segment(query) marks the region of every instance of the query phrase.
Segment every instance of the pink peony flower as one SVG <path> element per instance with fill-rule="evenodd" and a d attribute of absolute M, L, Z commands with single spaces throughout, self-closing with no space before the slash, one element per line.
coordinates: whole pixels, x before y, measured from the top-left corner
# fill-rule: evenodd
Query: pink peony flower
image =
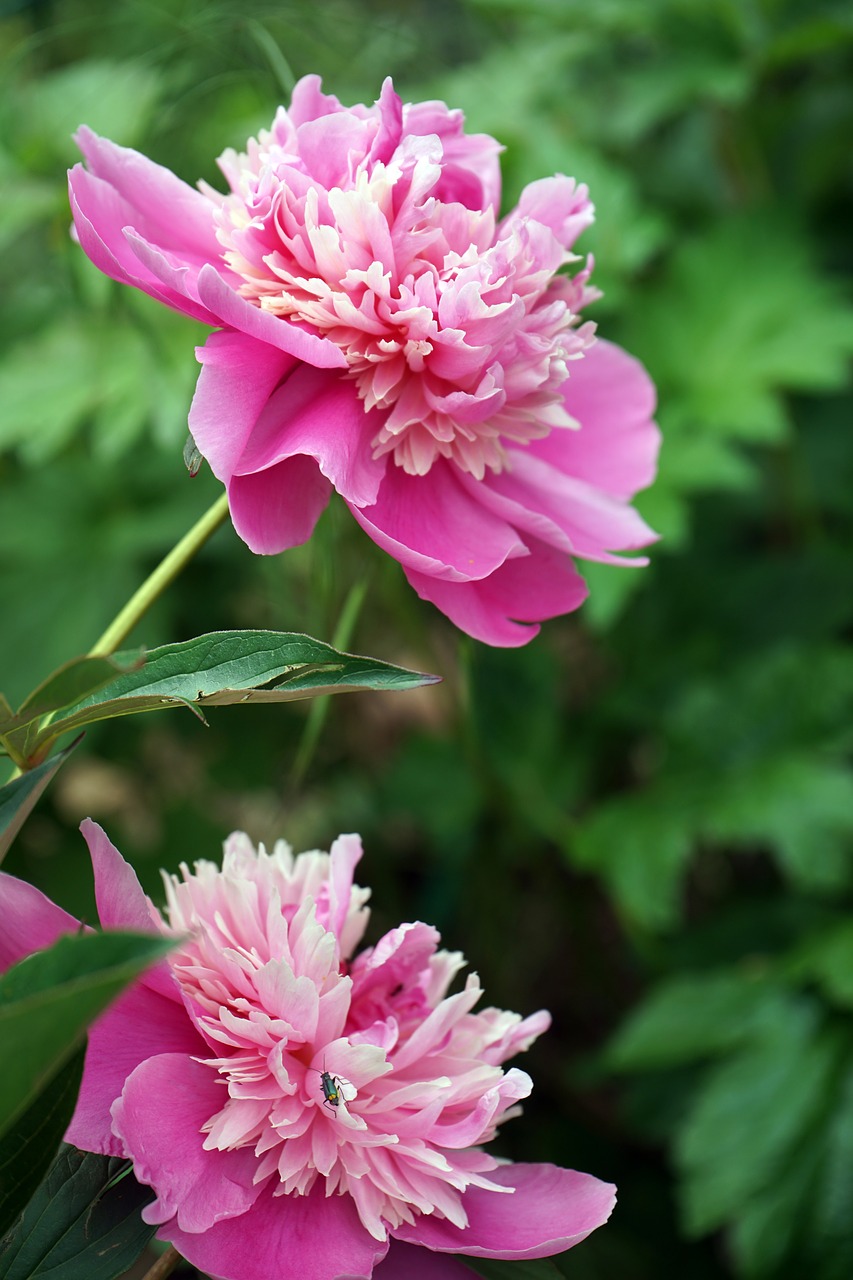
<path fill-rule="evenodd" d="M 219 159 L 230 191 L 192 190 L 167 170 L 82 128 L 77 137 L 87 163 L 70 172 L 71 200 L 79 242 L 99 269 L 218 329 L 197 352 L 202 368 L 189 419 L 196 445 L 227 488 L 234 528 L 255 553 L 276 553 L 307 540 L 334 487 L 368 535 L 400 562 L 412 587 L 469 633 L 493 645 L 521 645 L 537 633 L 539 621 L 576 609 L 588 593 L 571 557 L 608 562 L 655 539 L 628 502 L 654 475 L 659 436 L 653 421 L 654 389 L 642 366 L 617 347 L 594 339 L 594 324 L 580 321 L 581 308 L 597 294 L 588 284 L 592 261 L 580 264 L 571 247 L 594 216 L 586 187 L 563 175 L 532 183 L 512 212 L 499 221 L 499 144 L 487 135 L 464 135 L 462 114 L 437 101 L 403 105 L 387 79 L 376 106 L 345 108 L 310 75 L 296 84 L 290 109 L 280 108 L 269 132 Z"/>
<path fill-rule="evenodd" d="M 341 836 L 330 852 L 294 855 L 282 841 L 268 854 L 240 833 L 226 841 L 223 868 L 205 860 L 166 878 L 165 920 L 144 895 L 134 873 L 95 823 L 82 824 L 93 860 L 99 916 L 104 927 L 161 931 L 179 939 L 168 960 L 151 970 L 105 1013 L 90 1031 L 82 1088 L 67 1140 L 85 1150 L 131 1158 L 137 1178 L 157 1192 L 143 1216 L 195 1266 L 221 1280 L 331 1280 L 339 1276 L 405 1280 L 471 1276 L 469 1267 L 443 1254 L 532 1259 L 566 1250 L 608 1219 L 615 1189 L 591 1176 L 547 1165 L 501 1164 L 482 1149 L 532 1088 L 525 1072 L 500 1065 L 529 1046 L 550 1023 L 545 1011 L 525 1019 L 494 1008 L 473 1012 L 482 991 L 474 974 L 455 995 L 446 992 L 465 961 L 459 953 L 438 950 L 438 933 L 424 923 L 404 924 L 353 957 L 368 920 L 367 892 L 352 883 L 361 848 L 358 836 Z M 78 922 L 25 882 L 0 874 L 0 970 L 78 927 Z"/>

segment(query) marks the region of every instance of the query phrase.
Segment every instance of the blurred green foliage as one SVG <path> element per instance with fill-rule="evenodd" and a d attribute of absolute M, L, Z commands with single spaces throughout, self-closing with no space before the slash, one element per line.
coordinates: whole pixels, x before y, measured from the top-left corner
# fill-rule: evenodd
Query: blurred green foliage
<path fill-rule="evenodd" d="M 599 219 L 580 247 L 595 252 L 600 330 L 643 358 L 658 383 L 665 442 L 659 480 L 639 506 L 664 537 L 647 571 L 592 567 L 590 604 L 521 651 L 494 652 L 466 641 L 408 590 L 398 570 L 333 505 L 307 548 L 263 562 L 222 530 L 131 640 L 153 644 L 223 627 L 297 628 L 331 641 L 353 583 L 370 584 L 349 648 L 447 677 L 443 688 L 333 703 L 313 761 L 298 787 L 293 772 L 306 721 L 298 708 L 211 712 L 211 726 L 125 723 L 91 732 L 19 838 L 8 865 L 92 919 L 91 891 L 75 826 L 87 812 L 102 820 L 156 893 L 156 867 L 210 854 L 229 828 L 326 847 L 338 830 L 361 830 L 368 854 L 361 878 L 374 887 L 374 934 L 404 918 L 430 918 L 478 964 L 495 1004 L 553 1009 L 556 1028 L 530 1055 L 538 1087 L 525 1121 L 505 1131 L 507 1153 L 575 1165 L 620 1182 L 620 1206 L 610 1226 L 559 1263 L 576 1280 L 727 1277 L 841 1280 L 853 1269 L 853 654 L 853 397 L 850 386 L 853 189 L 853 14 L 843 0 L 597 0 L 413 0 L 253 0 L 245 5 L 18 1 L 0 22 L 3 68 L 0 95 L 0 486 L 0 685 L 12 700 L 96 637 L 144 574 L 217 494 L 209 473 L 188 481 L 180 458 L 201 330 L 98 276 L 71 240 L 62 169 L 75 157 L 69 134 L 83 121 L 194 179 L 216 180 L 215 155 L 267 124 L 297 76 L 317 70 L 342 101 L 372 101 L 389 73 L 406 99 L 442 96 L 503 142 L 508 205 L 528 180 L 562 170 L 590 183 Z"/>

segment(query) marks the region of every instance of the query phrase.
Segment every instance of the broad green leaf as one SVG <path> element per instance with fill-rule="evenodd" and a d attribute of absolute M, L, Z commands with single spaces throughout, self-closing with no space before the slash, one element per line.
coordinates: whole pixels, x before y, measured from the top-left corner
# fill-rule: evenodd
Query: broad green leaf
<path fill-rule="evenodd" d="M 853 832 L 853 776 L 846 765 L 815 753 L 767 759 L 756 763 L 751 769 L 730 775 L 719 789 L 716 803 L 708 806 L 705 830 L 718 840 L 735 843 L 770 842 L 780 864 L 790 879 L 806 888 L 827 890 L 840 887 L 849 881 L 851 873 L 850 842 Z"/>
<path fill-rule="evenodd" d="M 832 1280 L 853 1274 L 853 1229 L 850 1212 L 850 1187 L 853 1182 L 853 1068 L 848 1054 L 847 1065 L 831 1107 L 824 1144 L 822 1167 L 811 1188 L 811 1211 L 806 1228 L 815 1256 L 832 1259 L 833 1265 Z"/>
<path fill-rule="evenodd" d="M 79 1045 L 86 1027 L 142 971 L 168 952 L 173 943 L 163 937 L 130 933 L 93 933 L 62 937 L 48 949 L 29 956 L 0 976 L 0 1075 L 4 1083 L 0 1098 L 0 1135 L 21 1115 Z"/>
<path fill-rule="evenodd" d="M 727 1233 L 730 1248 L 736 1262 L 737 1271 L 748 1280 L 768 1280 L 778 1274 L 785 1255 L 794 1245 L 797 1236 L 801 1236 L 807 1220 L 807 1209 L 825 1152 L 825 1133 L 821 1125 L 803 1132 L 794 1158 L 778 1162 L 772 1180 L 768 1181 L 757 1195 L 746 1198 L 738 1207 Z"/>
<path fill-rule="evenodd" d="M 151 114 L 162 87 L 161 73 L 150 65 L 150 61 L 112 61 L 91 59 L 77 61 L 44 74 L 21 94 L 21 113 L 24 118 L 20 127 L 24 143 L 35 158 L 46 162 L 50 159 L 73 163 L 80 158 L 71 136 L 83 120 L 97 132 L 105 134 L 124 145 L 132 145 L 140 136 Z"/>
<path fill-rule="evenodd" d="M 686 1230 L 692 1235 L 704 1234 L 739 1216 L 747 1199 L 770 1188 L 789 1161 L 796 1161 L 801 1144 L 820 1119 L 832 1092 L 832 1082 L 846 1048 L 835 1036 L 818 1031 L 813 1009 L 804 1003 L 795 1010 L 789 1009 L 760 1040 L 746 1045 L 710 1072 L 675 1140 L 676 1161 L 683 1177 L 682 1198 Z"/>
<path fill-rule="evenodd" d="M 164 350 L 168 337 L 180 348 L 183 339 L 191 345 L 195 331 L 190 325 L 166 321 L 163 340 L 132 315 L 80 312 L 65 316 L 26 342 L 13 347 L 0 363 L 0 396 L 5 406 L 0 428 L 0 447 L 14 449 L 28 465 L 41 465 L 66 447 L 84 422 L 91 431 L 93 452 L 99 460 L 116 459 L 147 431 L 162 439 L 170 428 L 161 419 L 166 407 L 175 415 L 191 391 L 187 365 L 175 367 L 175 351 Z M 32 386 L 39 386 L 39 395 L 32 395 Z"/>
<path fill-rule="evenodd" d="M 54 1158 L 73 1115 L 82 1077 L 85 1054 L 85 1043 L 47 1082 L 44 1088 L 0 1140 L 0 1240 L 5 1235 L 30 1199 Z"/>
<path fill-rule="evenodd" d="M 19 709 L 16 719 L 21 723 L 65 709 L 101 689 L 121 675 L 141 667 L 145 659 L 143 650 L 133 653 L 105 656 L 88 656 L 72 659 L 50 675 L 26 698 Z"/>
<path fill-rule="evenodd" d="M 175 706 L 188 706 L 200 715 L 199 707 L 288 701 L 337 692 L 364 690 L 403 690 L 434 682 L 438 677 L 417 673 L 373 659 L 341 653 L 328 645 L 304 635 L 266 631 L 217 632 L 149 651 L 142 667 L 119 676 L 106 689 L 91 694 L 35 734 L 22 729 L 9 736 L 16 748 L 25 748 L 27 755 L 42 753 L 60 735 L 100 720 Z M 118 654 L 117 661 L 125 662 L 128 655 Z"/>
<path fill-rule="evenodd" d="M 853 1008 L 853 920 L 845 919 L 836 925 L 809 938 L 796 950 L 787 963 L 786 970 L 793 978 L 816 981 L 829 1000 L 847 1009 Z"/>
<path fill-rule="evenodd" d="M 0 790 L 0 863 L 22 825 L 52 778 L 80 741 L 79 737 L 66 748 L 41 764 L 7 783 Z"/>
<path fill-rule="evenodd" d="M 622 1026 L 606 1050 L 605 1063 L 610 1070 L 631 1071 L 670 1067 L 720 1054 L 757 1035 L 769 1024 L 778 1025 L 790 1004 L 790 997 L 777 985 L 744 969 L 674 977 L 654 990 Z"/>
<path fill-rule="evenodd" d="M 152 1190 L 137 1183 L 130 1173 L 128 1161 L 79 1151 L 64 1143 L 44 1180 L 7 1236 L 0 1243 L 0 1280 L 115 1280 L 131 1267 L 157 1229 L 142 1222 L 141 1211 L 153 1198 Z"/>
<path fill-rule="evenodd" d="M 628 918 L 652 930 L 670 927 L 678 918 L 681 877 L 690 857 L 701 788 L 693 779 L 662 779 L 658 784 L 602 804 L 569 838 L 566 844 L 567 855 L 573 862 L 604 877 L 609 885 L 618 906 Z"/>

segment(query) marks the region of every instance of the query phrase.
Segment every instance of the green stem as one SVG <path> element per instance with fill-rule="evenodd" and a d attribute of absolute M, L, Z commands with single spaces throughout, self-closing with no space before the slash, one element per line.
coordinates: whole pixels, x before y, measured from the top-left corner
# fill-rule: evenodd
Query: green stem
<path fill-rule="evenodd" d="M 329 709 L 331 699 L 328 694 L 313 699 L 297 751 L 291 775 L 291 782 L 295 789 L 299 787 L 313 759 Z M 344 651 L 348 646 L 367 593 L 369 580 L 365 579 L 353 584 L 346 597 L 332 641 L 332 647 Z"/>
<path fill-rule="evenodd" d="M 171 1244 L 167 1249 L 145 1274 L 142 1280 L 165 1280 L 171 1273 L 182 1257 Z"/>
<path fill-rule="evenodd" d="M 91 656 L 109 655 L 117 649 L 150 607 L 196 553 L 224 521 L 228 512 L 227 494 L 223 493 L 209 509 L 167 555 L 119 613 L 89 652 Z"/>

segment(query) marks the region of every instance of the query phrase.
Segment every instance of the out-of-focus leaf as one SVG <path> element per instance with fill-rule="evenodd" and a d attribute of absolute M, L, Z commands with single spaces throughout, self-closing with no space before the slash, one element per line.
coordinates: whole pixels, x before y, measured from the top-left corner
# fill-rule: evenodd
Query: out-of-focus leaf
<path fill-rule="evenodd" d="M 38 684 L 46 671 L 62 666 L 70 654 L 85 652 L 150 571 L 218 495 L 222 487 L 207 470 L 190 482 L 182 468 L 169 466 L 151 449 L 135 451 L 120 469 L 93 462 L 84 452 L 63 457 L 61 464 L 27 472 L 17 463 L 8 465 L 0 512 L 0 542 L 4 555 L 4 599 L 26 602 L 26 608 L 8 607 L 0 627 L 0 667 L 5 695 L 16 705 Z M 148 620 L 160 640 L 168 638 L 169 628 L 159 622 L 157 605 Z M 177 418 L 175 459 L 183 427 Z M 215 552 L 215 546 L 202 552 L 201 561 Z"/>
<path fill-rule="evenodd" d="M 129 60 L 121 62 L 85 60 L 54 70 L 20 91 L 20 107 L 14 132 L 18 152 L 26 154 L 32 162 L 45 164 L 50 160 L 72 163 L 81 158 L 71 138 L 82 123 L 126 146 L 138 141 L 161 91 L 161 76 L 151 66 Z"/>
<path fill-rule="evenodd" d="M 853 921 L 844 919 L 835 926 L 806 939 L 793 953 L 787 963 L 787 970 L 792 978 L 816 982 L 830 1001 L 847 1009 L 853 1008 Z"/>
<path fill-rule="evenodd" d="M 88 1024 L 143 970 L 168 952 L 173 943 L 159 936 L 124 933 L 97 933 L 62 937 L 48 949 L 31 955 L 0 976 L 0 1067 L 4 1086 L 0 1098 L 0 1134 L 13 1124 L 77 1047 Z"/>
<path fill-rule="evenodd" d="M 0 181 L 4 194 L 0 207 L 0 250 L 7 251 L 16 238 L 65 203 L 65 191 L 56 184 L 36 178 L 19 166 L 0 148 Z"/>
<path fill-rule="evenodd" d="M 704 239 L 688 242 L 673 255 L 666 279 L 642 307 L 628 312 L 626 346 L 645 360 L 658 386 L 665 443 L 657 484 L 642 510 L 672 549 L 684 542 L 686 514 L 666 511 L 666 503 L 683 507 L 684 495 L 714 489 L 746 491 L 757 479 L 750 460 L 743 455 L 742 445 L 778 445 L 791 439 L 791 416 L 783 394 L 790 391 L 828 392 L 845 386 L 853 343 L 853 312 L 838 288 L 813 267 L 803 236 L 766 214 L 722 221 Z"/>
<path fill-rule="evenodd" d="M 810 1186 L 811 1197 L 810 1212 L 804 1225 L 806 1266 L 805 1273 L 819 1268 L 828 1280 L 842 1280 L 853 1272 L 853 1237 L 849 1209 L 849 1188 L 853 1179 L 853 1072 L 849 1059 L 830 1108 L 820 1170 Z M 763 1255 L 756 1250 L 759 1262 L 763 1262 Z"/>
<path fill-rule="evenodd" d="M 771 758 L 740 774 L 732 774 L 718 791 L 717 802 L 709 801 L 704 829 L 717 840 L 734 844 L 769 843 L 790 880 L 810 889 L 833 889 L 848 883 L 853 867 L 850 844 L 853 833 L 853 774 L 843 764 L 817 756 L 796 755 Z"/>
<path fill-rule="evenodd" d="M 154 1199 L 151 1188 L 140 1186 L 128 1172 L 128 1161 L 78 1151 L 64 1143 L 45 1179 L 8 1235 L 0 1243 L 0 1280 L 115 1280 L 130 1268 L 157 1229 L 141 1221 L 141 1210 Z"/>
<path fill-rule="evenodd" d="M 683 1177 L 682 1198 L 686 1229 L 692 1234 L 702 1234 L 741 1216 L 748 1205 L 772 1187 L 790 1162 L 797 1161 L 800 1145 L 822 1118 L 832 1094 L 832 1080 L 848 1047 L 835 1036 L 817 1031 L 814 1010 L 805 1004 L 795 1011 L 789 1008 L 759 1039 L 746 1045 L 710 1071 L 675 1141 L 675 1156 Z"/>
<path fill-rule="evenodd" d="M 659 783 L 653 788 L 606 802 L 571 834 L 566 848 L 570 860 L 605 877 L 619 907 L 631 919 L 650 929 L 661 929 L 672 925 L 678 917 L 678 899 L 681 877 L 689 858 L 701 802 L 701 788 L 681 777 L 678 781 Z"/>
<path fill-rule="evenodd" d="M 199 707 L 289 701 L 338 692 L 361 690 L 404 690 L 435 682 L 439 678 L 414 672 L 376 660 L 341 653 L 324 643 L 303 635 L 267 631 L 217 632 L 151 650 L 140 669 L 127 671 L 99 692 L 92 693 L 42 729 L 21 729 L 8 736 L 16 748 L 23 747 L 27 756 L 43 751 L 60 735 L 96 721 L 174 706 L 187 706 L 198 714 Z M 126 665 L 129 655 L 117 655 L 118 661 Z"/>
<path fill-rule="evenodd" d="M 5 1236 L 33 1194 L 52 1161 L 74 1113 L 84 1065 L 85 1044 L 48 1080 L 40 1093 L 0 1140 L 0 1241 Z M 0 1246 L 0 1271 L 2 1271 L 2 1246 Z"/>
<path fill-rule="evenodd" d="M 605 1064 L 611 1070 L 632 1071 L 664 1068 L 718 1055 L 760 1034 L 767 1025 L 777 1026 L 783 1021 L 791 999 L 778 984 L 744 970 L 693 974 L 672 978 L 655 989 L 622 1026 L 606 1051 Z"/>
<path fill-rule="evenodd" d="M 0 861 L 1 863 L 12 842 L 42 793 L 63 762 L 79 743 L 79 738 L 66 748 L 41 764 L 0 787 Z"/>
<path fill-rule="evenodd" d="M 0 448 L 15 449 L 29 465 L 45 463 L 66 447 L 83 422 L 90 423 L 98 456 L 108 459 L 122 455 L 150 424 L 159 435 L 177 441 L 191 390 L 193 325 L 169 317 L 157 327 L 164 330 L 163 341 L 149 335 L 125 313 L 111 317 L 88 313 L 59 320 L 34 338 L 10 349 L 0 365 L 0 397 L 4 405 L 0 441 Z M 172 416 L 166 432 L 159 420 L 163 415 Z"/>
<path fill-rule="evenodd" d="M 853 312 L 836 287 L 819 275 L 811 264 L 802 236 L 770 220 L 751 217 L 723 223 L 706 239 L 689 243 L 674 256 L 668 286 L 647 300 L 636 334 L 631 331 L 632 349 L 649 356 L 652 370 L 661 387 L 662 402 L 677 395 L 678 417 L 683 424 L 702 424 L 726 436 L 762 443 L 779 441 L 787 432 L 787 417 L 779 397 L 782 390 L 828 391 L 844 386 L 848 377 L 847 361 L 853 348 Z"/>
<path fill-rule="evenodd" d="M 568 857 L 605 877 L 622 909 L 632 919 L 650 929 L 666 928 L 676 922 L 681 878 L 695 845 L 712 842 L 723 848 L 766 846 L 794 882 L 816 889 L 830 889 L 849 883 L 853 868 L 848 846 L 853 830 L 853 779 L 844 766 L 829 758 L 784 754 L 746 759 L 727 768 L 710 764 L 706 770 L 677 756 L 662 776 L 642 789 L 606 801 L 571 833 L 566 844 Z"/>

